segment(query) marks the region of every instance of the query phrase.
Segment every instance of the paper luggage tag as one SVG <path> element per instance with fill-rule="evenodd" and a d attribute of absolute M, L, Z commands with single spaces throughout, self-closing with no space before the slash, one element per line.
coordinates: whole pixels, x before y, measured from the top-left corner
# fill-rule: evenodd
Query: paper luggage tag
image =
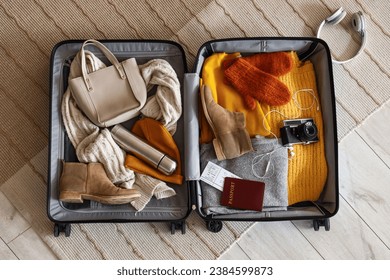
<path fill-rule="evenodd" d="M 223 191 L 224 182 L 225 178 L 226 177 L 241 178 L 212 162 L 209 161 L 201 175 L 200 180 L 201 180 L 217 189 L 221 191 Z"/>

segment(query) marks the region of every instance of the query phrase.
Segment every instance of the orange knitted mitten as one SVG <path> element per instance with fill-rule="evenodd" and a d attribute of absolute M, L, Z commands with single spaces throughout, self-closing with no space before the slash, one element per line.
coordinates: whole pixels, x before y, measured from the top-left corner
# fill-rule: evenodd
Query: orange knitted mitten
<path fill-rule="evenodd" d="M 289 90 L 286 85 L 281 82 L 274 76 L 260 70 L 242 58 L 238 58 L 231 66 L 224 71 L 227 80 L 244 98 L 246 104 L 252 111 L 256 105 L 253 98 L 263 103 L 273 106 L 280 106 L 286 104 L 290 101 L 291 97 Z"/>
<path fill-rule="evenodd" d="M 245 60 L 257 68 L 267 73 L 275 76 L 279 76 L 284 75 L 291 71 L 293 64 L 292 58 L 290 54 L 286 52 L 275 52 L 271 53 L 258 53 L 253 55 L 242 57 L 243 60 Z M 224 60 L 223 65 L 224 69 L 229 68 L 237 59 L 232 59 L 230 60 Z"/>

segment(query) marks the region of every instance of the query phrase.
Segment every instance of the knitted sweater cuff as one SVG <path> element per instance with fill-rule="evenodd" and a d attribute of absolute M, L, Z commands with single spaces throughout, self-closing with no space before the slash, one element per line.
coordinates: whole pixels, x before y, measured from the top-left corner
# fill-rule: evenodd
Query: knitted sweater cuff
<path fill-rule="evenodd" d="M 177 193 L 164 182 L 149 176 L 141 174 L 136 173 L 136 180 L 134 186 L 141 192 L 141 197 L 132 202 L 131 203 L 134 208 L 138 211 L 140 211 L 144 209 L 146 205 L 151 199 L 153 195 L 158 199 L 167 198 L 175 195 Z"/>

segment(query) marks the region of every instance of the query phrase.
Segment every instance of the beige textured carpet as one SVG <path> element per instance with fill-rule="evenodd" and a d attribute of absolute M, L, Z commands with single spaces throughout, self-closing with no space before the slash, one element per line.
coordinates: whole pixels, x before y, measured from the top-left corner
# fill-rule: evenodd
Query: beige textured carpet
<path fill-rule="evenodd" d="M 167 224 L 85 224 L 73 226 L 71 238 L 52 236 L 52 224 L 46 217 L 46 196 L 47 152 L 49 124 L 49 58 L 52 47 L 61 40 L 93 38 L 100 39 L 169 39 L 181 43 L 186 51 L 188 63 L 191 68 L 198 49 L 203 42 L 213 39 L 228 37 L 275 36 L 314 36 L 317 27 L 321 21 L 342 4 L 349 14 L 340 26 L 324 29 L 323 36 L 339 59 L 349 57 L 358 47 L 359 37 L 348 32 L 351 13 L 360 10 L 366 15 L 368 34 L 368 43 L 365 51 L 358 59 L 343 66 L 334 65 L 334 74 L 337 102 L 338 135 L 340 140 L 360 124 L 390 98 L 390 57 L 388 53 L 390 46 L 390 20 L 388 16 L 390 2 L 381 0 L 330 1 L 320 0 L 275 0 L 259 1 L 210 0 L 128 1 L 101 0 L 93 1 L 82 0 L 64 1 L 36 0 L 32 1 L 10 1 L 0 0 L 0 143 L 0 189 L 53 250 L 59 258 L 70 259 L 216 259 L 250 227 L 250 223 L 226 223 L 223 231 L 218 235 L 209 233 L 204 226 L 204 222 L 196 215 L 191 215 L 187 222 L 187 235 L 178 234 L 171 236 Z"/>

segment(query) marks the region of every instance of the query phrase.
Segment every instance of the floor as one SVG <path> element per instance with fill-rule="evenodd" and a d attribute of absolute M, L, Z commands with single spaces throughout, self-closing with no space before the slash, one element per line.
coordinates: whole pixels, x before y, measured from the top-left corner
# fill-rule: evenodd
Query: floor
<path fill-rule="evenodd" d="M 311 222 L 304 221 L 284 222 L 257 223 L 234 245 L 219 258 L 222 259 L 390 259 L 390 127 L 387 122 L 390 118 L 390 104 L 386 104 L 366 120 L 364 124 L 344 138 L 339 146 L 340 182 L 340 208 L 338 214 L 331 219 L 331 230 L 327 232 L 322 228 L 317 233 L 313 230 Z M 0 192 L 0 227 L 0 259 L 56 259 L 56 257 L 4 195 Z"/>

